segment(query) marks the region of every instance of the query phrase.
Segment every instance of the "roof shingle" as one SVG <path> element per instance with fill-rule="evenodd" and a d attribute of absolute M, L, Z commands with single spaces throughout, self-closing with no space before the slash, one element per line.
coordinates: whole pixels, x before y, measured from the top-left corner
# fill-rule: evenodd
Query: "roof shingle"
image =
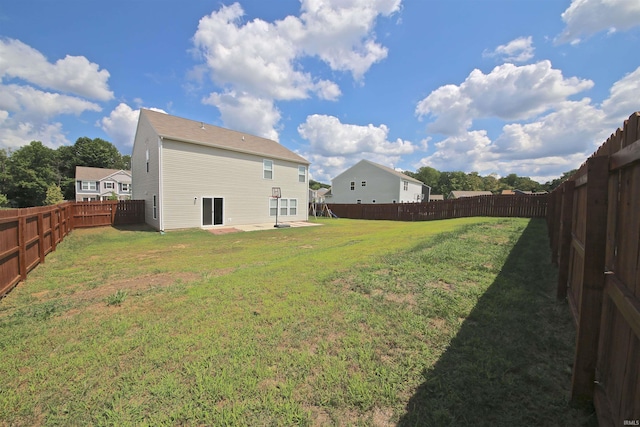
<path fill-rule="evenodd" d="M 141 109 L 140 114 L 145 116 L 158 135 L 165 138 L 177 141 L 198 144 L 240 152 L 259 155 L 271 158 L 276 158 L 306 164 L 310 164 L 307 160 L 275 141 L 197 121 L 182 118 L 146 109 Z"/>

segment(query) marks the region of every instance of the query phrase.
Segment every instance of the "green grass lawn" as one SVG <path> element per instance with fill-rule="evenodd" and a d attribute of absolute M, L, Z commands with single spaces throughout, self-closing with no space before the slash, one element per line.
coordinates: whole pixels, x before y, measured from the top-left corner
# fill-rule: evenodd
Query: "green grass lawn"
<path fill-rule="evenodd" d="M 591 408 L 571 405 L 568 400 L 575 334 L 566 305 L 555 301 L 555 271 L 551 265 L 544 220 L 470 218 L 417 223 L 322 219 L 323 226 L 216 235 L 200 230 L 160 233 L 107 228 L 76 230 L 0 304 L 0 425 L 253 425 L 257 426 L 322 425 L 548 425 L 577 426 L 596 423 Z"/>

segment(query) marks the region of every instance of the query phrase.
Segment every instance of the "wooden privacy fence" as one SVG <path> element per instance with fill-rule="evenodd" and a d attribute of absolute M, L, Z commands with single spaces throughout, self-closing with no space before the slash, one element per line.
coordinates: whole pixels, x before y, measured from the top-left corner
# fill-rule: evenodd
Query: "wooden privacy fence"
<path fill-rule="evenodd" d="M 67 202 L 54 206 L 8 210 L 0 211 L 0 297 L 4 295 L 22 280 L 26 279 L 27 273 L 40 263 L 44 262 L 46 255 L 50 252 L 54 251 L 56 247 L 71 230 L 71 226 L 73 202 Z"/>
<path fill-rule="evenodd" d="M 52 206 L 5 210 L 0 211 L 0 297 L 2 297 L 21 281 L 26 279 L 28 273 L 39 264 L 45 262 L 45 256 L 56 249 L 56 246 L 75 228 L 114 225 L 144 223 L 144 201 L 132 200 L 128 201 L 80 202 L 66 202 Z"/>
<path fill-rule="evenodd" d="M 558 297 L 567 299 L 577 327 L 576 350 L 573 368 L 571 391 L 573 399 L 593 399 L 601 426 L 623 425 L 625 421 L 635 423 L 640 419 L 640 113 L 634 113 L 582 166 L 578 171 L 550 195 L 548 222 L 553 261 L 558 265 Z"/>
<path fill-rule="evenodd" d="M 73 218 L 74 228 L 92 227 L 101 226 L 135 224 L 144 223 L 144 200 L 125 200 L 123 201 L 75 202 L 73 210 Z"/>
<path fill-rule="evenodd" d="M 328 204 L 329 209 L 338 217 L 355 219 L 417 221 L 435 220 L 479 216 L 510 217 L 546 217 L 548 194 L 540 195 L 505 195 L 481 196 L 424 203 L 378 204 Z"/>

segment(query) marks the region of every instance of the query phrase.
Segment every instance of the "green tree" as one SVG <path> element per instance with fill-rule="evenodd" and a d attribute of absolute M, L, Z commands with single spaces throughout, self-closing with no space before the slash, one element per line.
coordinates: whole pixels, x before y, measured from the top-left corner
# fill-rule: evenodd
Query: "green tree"
<path fill-rule="evenodd" d="M 10 182 L 10 177 L 8 173 L 8 163 L 11 152 L 9 149 L 2 148 L 4 149 L 0 149 L 0 194 L 6 194 L 8 188 L 9 180 Z"/>
<path fill-rule="evenodd" d="M 55 184 L 51 184 L 46 191 L 46 195 L 44 203 L 46 205 L 54 205 L 64 202 L 64 197 L 61 188 Z"/>
<path fill-rule="evenodd" d="M 495 194 L 500 192 L 500 183 L 498 179 L 495 174 L 491 174 L 484 177 L 482 177 L 483 185 L 483 190 L 488 191 L 490 191 Z"/>
<path fill-rule="evenodd" d="M 5 208 L 9 207 L 9 201 L 6 195 L 4 194 L 0 194 L 0 208 Z"/>
<path fill-rule="evenodd" d="M 309 188 L 313 190 L 317 190 L 321 188 L 328 188 L 332 187 L 328 184 L 326 184 L 310 179 L 309 182 Z"/>
<path fill-rule="evenodd" d="M 11 154 L 7 161 L 7 172 L 11 179 L 7 185 L 7 196 L 12 203 L 18 207 L 42 206 L 45 201 L 47 189 L 57 181 L 57 172 L 54 167 L 56 155 L 55 151 L 45 146 L 39 141 L 32 141 L 31 143 L 20 148 Z"/>
<path fill-rule="evenodd" d="M 577 170 L 578 169 L 574 169 L 563 173 L 562 176 L 551 181 L 546 182 L 543 186 L 545 190 L 550 192 L 554 190 L 556 188 L 563 182 L 573 175 Z"/>
<path fill-rule="evenodd" d="M 441 172 L 433 168 L 428 166 L 424 166 L 419 168 L 415 173 L 407 171 L 403 173 L 409 176 L 419 180 L 430 187 L 431 187 L 431 194 L 441 194 L 439 187 L 439 181 Z"/>
<path fill-rule="evenodd" d="M 75 166 L 82 166 L 102 168 L 121 169 L 122 161 L 122 156 L 116 147 L 110 142 L 97 138 L 91 139 L 87 137 L 82 137 L 77 139 L 74 148 L 75 159 L 74 172 L 75 174 Z"/>
<path fill-rule="evenodd" d="M 484 183 L 482 177 L 479 176 L 479 173 L 474 171 L 467 174 L 467 177 L 465 185 L 468 191 L 480 191 L 484 189 Z"/>
<path fill-rule="evenodd" d="M 521 177 L 516 174 L 512 173 L 500 179 L 500 183 L 504 184 L 507 188 L 516 190 L 514 189 L 525 191 L 540 191 L 544 188 L 541 184 L 535 181 L 528 177 Z"/>

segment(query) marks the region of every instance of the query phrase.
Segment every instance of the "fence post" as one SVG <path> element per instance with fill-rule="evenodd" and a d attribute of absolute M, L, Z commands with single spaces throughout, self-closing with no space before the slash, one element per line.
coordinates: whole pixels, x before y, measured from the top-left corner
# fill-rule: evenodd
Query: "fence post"
<path fill-rule="evenodd" d="M 555 214 L 560 217 L 559 223 L 557 227 L 559 227 L 559 231 L 556 244 L 558 257 L 556 260 L 558 267 L 557 299 L 565 299 L 567 296 L 567 290 L 570 265 L 569 260 L 573 212 L 573 205 L 575 181 L 566 181 L 559 190 L 560 195 L 556 200 Z"/>
<path fill-rule="evenodd" d="M 577 327 L 576 350 L 574 361 L 571 394 L 572 400 L 593 399 L 595 374 L 602 308 L 603 293 L 605 281 L 604 267 L 605 259 L 607 215 L 608 172 L 609 156 L 601 156 L 588 159 L 587 164 L 587 190 L 584 252 L 584 264 L 581 284 L 582 288 L 578 309 L 579 314 Z"/>
<path fill-rule="evenodd" d="M 43 213 L 39 211 L 37 219 L 37 223 L 39 239 L 39 263 L 44 263 L 45 261 L 44 237 L 45 232 L 44 228 Z"/>
<path fill-rule="evenodd" d="M 18 233 L 19 255 L 19 272 L 21 280 L 26 280 L 27 275 L 26 262 L 27 262 L 26 255 L 26 240 L 25 236 L 26 228 L 26 214 L 22 214 L 23 209 L 20 209 L 18 215 Z"/>

